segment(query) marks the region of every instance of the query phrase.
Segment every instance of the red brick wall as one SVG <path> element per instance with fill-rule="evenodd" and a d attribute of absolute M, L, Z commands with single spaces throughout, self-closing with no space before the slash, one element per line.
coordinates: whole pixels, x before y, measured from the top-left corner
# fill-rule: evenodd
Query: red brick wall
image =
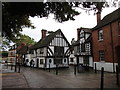
<path fill-rule="evenodd" d="M 114 57 L 114 61 L 117 62 L 117 57 L 115 53 L 115 48 L 118 44 L 119 40 L 118 42 L 118 21 L 117 21 L 113 23 L 112 23 L 110 27 L 110 24 L 103 27 L 100 29 L 103 29 L 103 35 L 104 33 L 103 37 L 104 37 L 103 41 L 99 41 L 98 38 L 98 30 L 93 31 L 92 34 L 93 48 L 93 54 L 94 60 L 95 62 L 99 62 L 99 52 L 100 50 L 104 50 L 105 52 L 105 61 L 108 62 L 113 62 L 113 55 Z M 113 43 L 112 42 L 113 39 Z M 112 47 L 113 44 L 113 48 Z"/>

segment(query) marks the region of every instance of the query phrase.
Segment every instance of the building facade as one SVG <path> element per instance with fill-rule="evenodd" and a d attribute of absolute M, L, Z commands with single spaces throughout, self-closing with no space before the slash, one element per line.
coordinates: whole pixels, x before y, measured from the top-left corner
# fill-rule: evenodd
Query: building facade
<path fill-rule="evenodd" d="M 54 32 L 47 32 L 47 30 L 43 30 L 41 31 L 42 33 L 42 38 L 34 45 L 30 48 L 30 52 L 29 55 L 28 54 L 26 55 L 30 58 L 27 57 L 26 60 L 27 60 L 29 64 L 27 65 L 30 65 L 31 59 L 33 63 L 34 61 L 34 67 L 41 68 L 55 68 L 57 64 L 60 67 L 68 67 L 69 60 L 70 50 L 70 45 L 69 43 L 60 29 Z"/>
<path fill-rule="evenodd" d="M 16 57 L 17 59 L 16 52 L 16 45 L 15 45 L 11 46 L 11 47 L 8 52 L 8 61 L 6 61 L 10 64 L 15 65 L 16 63 Z"/>
<path fill-rule="evenodd" d="M 75 54 L 77 64 L 88 65 L 89 67 L 93 67 L 93 63 L 92 52 L 92 47 L 91 34 L 91 30 L 87 28 L 78 28 L 77 31 L 77 41 L 73 44 L 74 46 L 74 56 Z"/>
<path fill-rule="evenodd" d="M 97 69 L 97 70 L 101 70 L 101 67 L 104 67 L 104 70 L 107 71 L 111 72 L 115 72 L 115 69 L 116 65 L 120 65 L 120 54 L 119 56 L 120 50 L 120 8 L 111 13 L 107 15 L 101 20 L 98 23 L 92 30 L 92 37 L 93 53 L 94 63 L 96 63 Z"/>

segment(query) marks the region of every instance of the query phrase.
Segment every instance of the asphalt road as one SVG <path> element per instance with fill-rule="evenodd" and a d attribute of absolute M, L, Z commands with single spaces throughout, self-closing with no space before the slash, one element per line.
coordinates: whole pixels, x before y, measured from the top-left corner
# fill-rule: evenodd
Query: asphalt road
<path fill-rule="evenodd" d="M 30 88 L 100 88 L 100 77 L 101 77 L 100 73 L 94 74 L 96 73 L 91 72 L 87 73 L 83 72 L 85 73 L 80 73 L 76 75 L 75 76 L 73 71 L 75 69 L 70 68 L 64 70 L 64 68 L 61 72 L 59 71 L 58 75 L 56 75 L 54 70 L 50 71 L 52 72 L 45 71 L 41 69 L 26 67 L 22 67 L 21 70 L 21 72 L 25 77 Z M 118 88 L 118 86 L 116 84 L 116 78 L 114 73 L 105 73 L 104 78 L 104 88 Z M 69 69 L 73 69 L 71 70 Z"/>

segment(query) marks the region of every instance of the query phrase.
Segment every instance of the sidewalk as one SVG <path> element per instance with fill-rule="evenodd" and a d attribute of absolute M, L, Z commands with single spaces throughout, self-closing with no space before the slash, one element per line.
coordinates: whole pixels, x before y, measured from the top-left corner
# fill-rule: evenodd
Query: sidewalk
<path fill-rule="evenodd" d="M 15 70 L 10 70 L 10 68 L 7 69 L 3 68 L 2 70 L 2 74 L 1 72 L 0 76 L 2 76 L 2 88 L 29 88 L 28 84 L 26 80 L 26 79 L 22 73 L 18 73 L 13 71 Z"/>

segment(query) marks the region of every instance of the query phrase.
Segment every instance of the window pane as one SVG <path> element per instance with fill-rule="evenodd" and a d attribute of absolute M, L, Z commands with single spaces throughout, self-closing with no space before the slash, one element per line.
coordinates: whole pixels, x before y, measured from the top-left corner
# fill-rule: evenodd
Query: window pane
<path fill-rule="evenodd" d="M 100 51 L 99 52 L 99 57 L 100 61 L 104 61 L 105 60 L 104 51 L 102 50 Z"/>
<path fill-rule="evenodd" d="M 99 36 L 98 35 L 99 40 L 103 40 L 103 30 L 99 30 L 98 34 Z"/>

